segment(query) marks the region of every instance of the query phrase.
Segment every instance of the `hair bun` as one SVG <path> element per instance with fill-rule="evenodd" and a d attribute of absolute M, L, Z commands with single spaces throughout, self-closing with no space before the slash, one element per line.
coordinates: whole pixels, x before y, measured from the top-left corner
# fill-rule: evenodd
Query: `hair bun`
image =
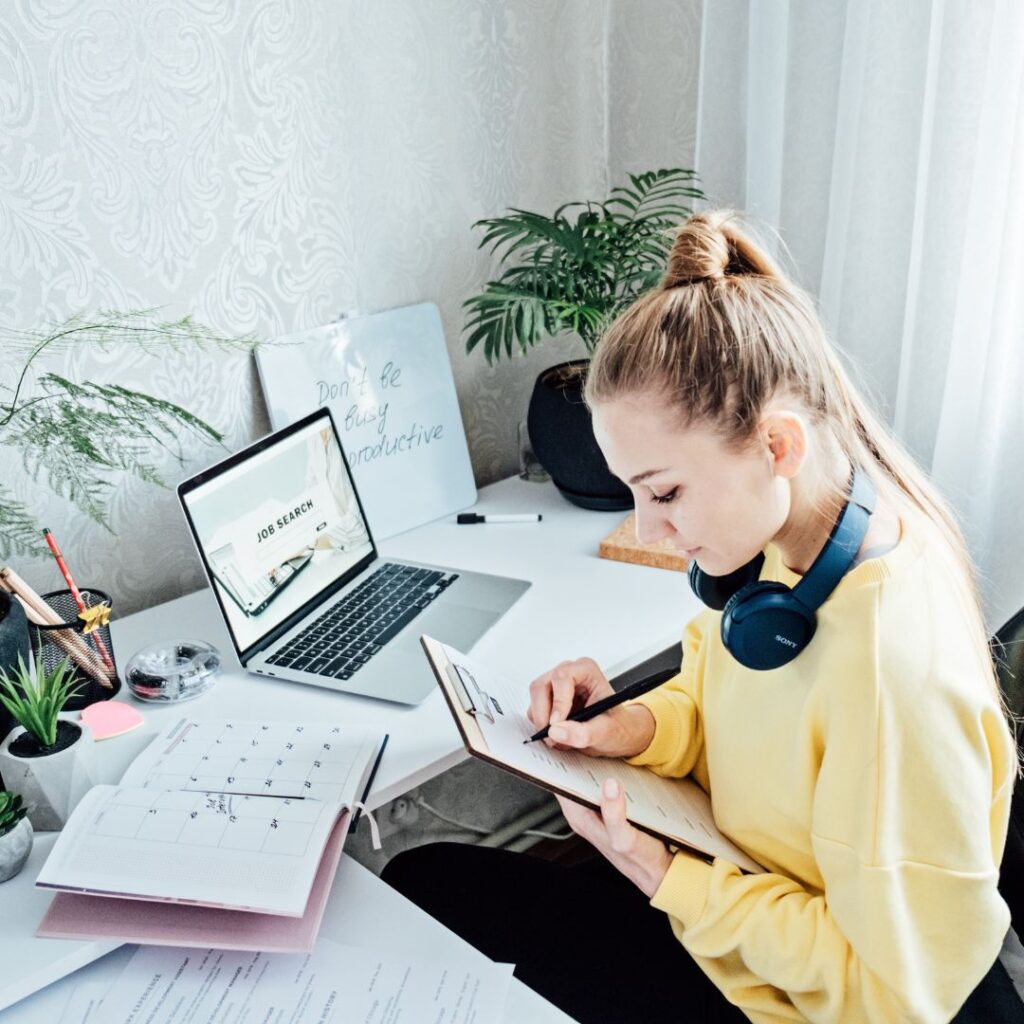
<path fill-rule="evenodd" d="M 780 271 L 770 257 L 738 228 L 733 210 L 717 210 L 693 215 L 678 228 L 673 246 L 669 256 L 662 287 L 668 289 L 711 280 L 720 280 L 728 276 L 753 275 L 780 277 Z"/>

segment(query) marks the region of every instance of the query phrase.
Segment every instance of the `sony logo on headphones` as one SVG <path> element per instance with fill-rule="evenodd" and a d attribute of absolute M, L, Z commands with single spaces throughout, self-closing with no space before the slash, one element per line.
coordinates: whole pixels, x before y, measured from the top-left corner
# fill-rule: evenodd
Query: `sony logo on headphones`
<path fill-rule="evenodd" d="M 783 635 L 776 634 L 775 639 L 776 641 L 794 649 L 798 647 L 798 644 L 790 639 L 782 636 Z"/>

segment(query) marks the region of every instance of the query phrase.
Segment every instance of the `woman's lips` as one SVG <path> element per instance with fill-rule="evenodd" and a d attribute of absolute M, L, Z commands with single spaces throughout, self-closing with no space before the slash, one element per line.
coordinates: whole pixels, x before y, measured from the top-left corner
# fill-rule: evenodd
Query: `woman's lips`
<path fill-rule="evenodd" d="M 683 554 L 686 558 L 691 559 L 695 557 L 702 549 L 700 546 L 692 548 L 685 548 L 681 549 Z"/>

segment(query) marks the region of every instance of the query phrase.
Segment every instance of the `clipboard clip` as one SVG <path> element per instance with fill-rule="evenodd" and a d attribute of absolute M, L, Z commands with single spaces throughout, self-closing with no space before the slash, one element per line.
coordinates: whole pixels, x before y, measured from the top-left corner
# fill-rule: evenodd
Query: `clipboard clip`
<path fill-rule="evenodd" d="M 460 701 L 463 711 L 475 717 L 483 717 L 493 724 L 497 721 L 493 712 L 504 714 L 498 702 L 481 688 L 470 671 L 465 667 L 449 662 L 446 669 L 450 681 Z"/>

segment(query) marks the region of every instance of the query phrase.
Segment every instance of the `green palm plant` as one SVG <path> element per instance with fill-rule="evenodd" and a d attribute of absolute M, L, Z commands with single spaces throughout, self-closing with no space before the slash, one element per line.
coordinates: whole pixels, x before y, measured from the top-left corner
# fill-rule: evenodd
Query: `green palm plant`
<path fill-rule="evenodd" d="M 672 167 L 629 176 L 629 184 L 612 188 L 606 201 L 574 201 L 560 206 L 549 216 L 513 208 L 504 216 L 478 221 L 474 226 L 485 230 L 479 245 L 498 257 L 503 269 L 498 278 L 488 281 L 483 291 L 466 301 L 467 319 L 464 329 L 467 353 L 481 344 L 488 363 L 512 355 L 515 348 L 524 352 L 547 337 L 571 331 L 581 339 L 588 353 L 592 352 L 603 327 L 619 310 L 660 281 L 672 242 L 672 230 L 692 212 L 692 201 L 704 198 L 695 171 Z"/>
<path fill-rule="evenodd" d="M 102 310 L 92 316 L 77 314 L 61 322 L 27 330 L 0 325 L 0 349 L 5 363 L 17 367 L 9 380 L 0 372 L 0 445 L 15 449 L 27 474 L 70 502 L 98 524 L 111 531 L 107 506 L 115 485 L 111 475 L 120 470 L 157 486 L 165 485 L 150 453 L 162 449 L 183 463 L 185 442 L 221 443 L 221 432 L 175 403 L 115 384 L 73 381 L 54 372 L 40 372 L 33 381 L 31 372 L 43 356 L 85 345 L 108 351 L 115 346 L 128 346 L 153 354 L 187 351 L 197 346 L 250 350 L 258 344 L 252 336 L 225 337 L 187 317 L 174 321 L 159 320 L 154 309 L 119 311 Z M 40 528 L 30 510 L 0 480 L 0 558 L 15 554 L 31 556 L 45 552 Z"/>
<path fill-rule="evenodd" d="M 47 750 L 56 744 L 59 713 L 69 699 L 80 691 L 81 686 L 75 684 L 74 672 L 69 659 L 64 659 L 51 670 L 47 669 L 41 656 L 37 656 L 31 670 L 19 655 L 17 668 L 10 674 L 0 668 L 0 703 L 37 741 L 42 749 Z"/>
<path fill-rule="evenodd" d="M 0 790 L 0 838 L 12 831 L 26 815 L 27 809 L 23 806 L 21 796 L 6 790 Z"/>

